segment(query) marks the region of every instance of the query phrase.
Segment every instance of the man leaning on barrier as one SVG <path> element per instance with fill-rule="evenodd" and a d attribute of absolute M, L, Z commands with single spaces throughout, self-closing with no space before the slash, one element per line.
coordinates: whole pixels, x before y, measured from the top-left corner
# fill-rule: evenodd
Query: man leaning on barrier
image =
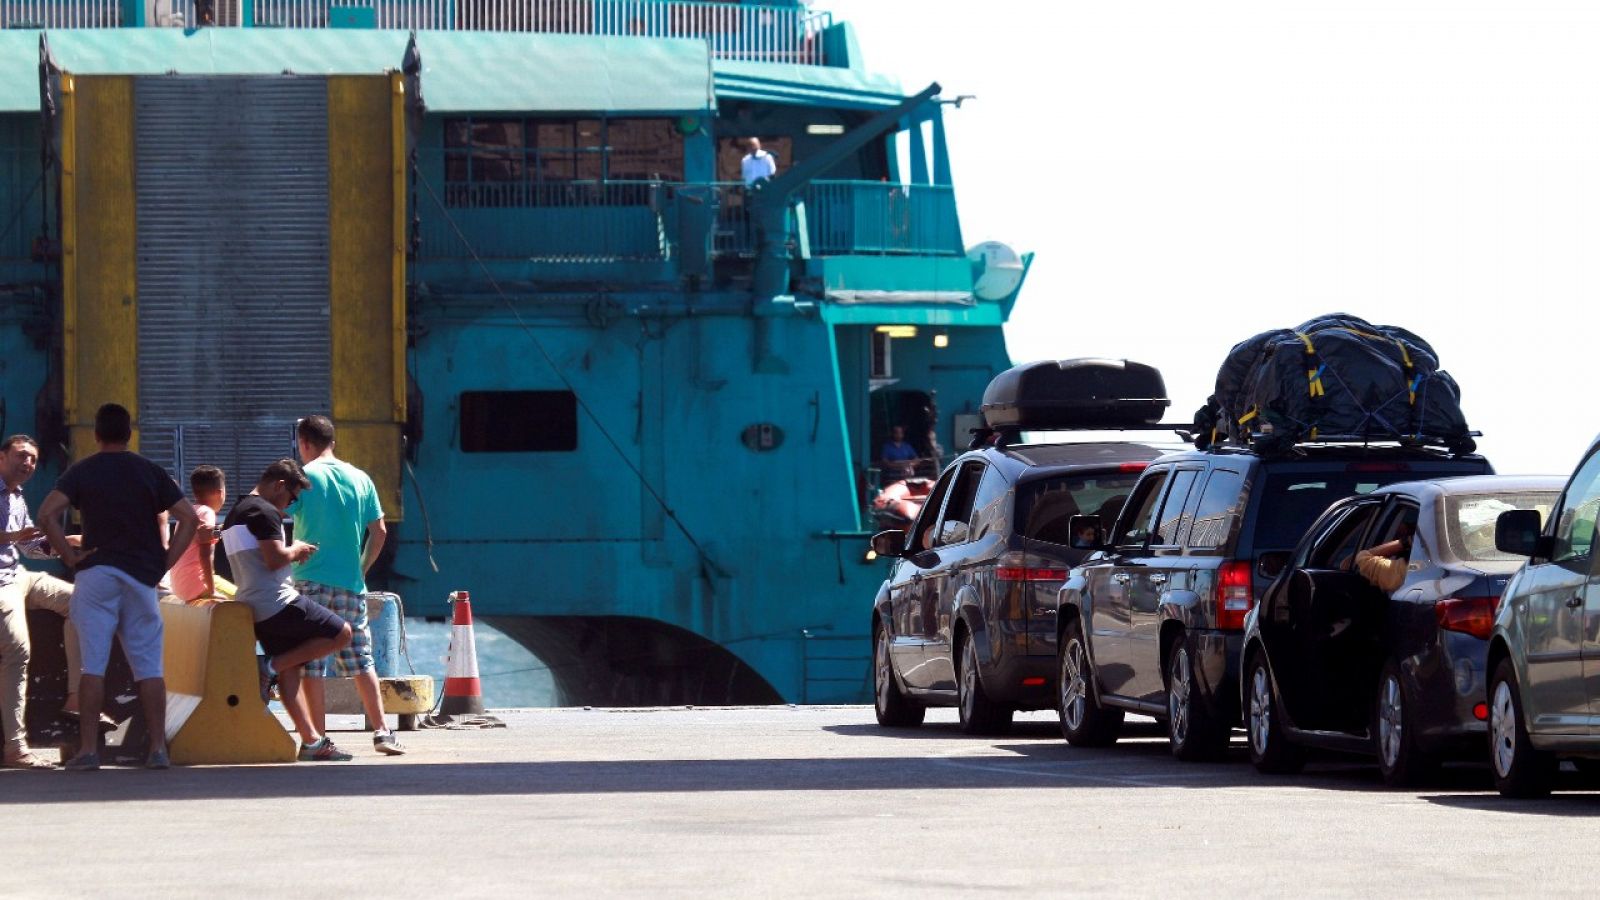
<path fill-rule="evenodd" d="M 95 413 L 94 432 L 99 451 L 68 467 L 40 508 L 40 521 L 58 556 L 77 573 L 70 618 L 78 632 L 83 671 L 78 692 L 83 723 L 79 754 L 64 765 L 70 771 L 99 769 L 99 730 L 91 726 L 104 701 L 104 677 L 114 637 L 119 638 L 137 685 L 149 737 L 146 768 L 161 769 L 169 767 L 165 734 L 166 692 L 163 674 L 163 624 L 155 585 L 178 560 L 196 533 L 198 517 L 173 480 L 159 465 L 127 449 L 132 435 L 131 414 L 119 404 L 104 404 Z M 84 526 L 81 548 L 68 543 L 61 520 L 70 505 L 78 509 Z M 178 527 L 164 550 L 159 515 L 166 511 Z"/>
<path fill-rule="evenodd" d="M 301 687 L 303 665 L 350 646 L 352 628 L 334 612 L 299 595 L 293 583 L 292 564 L 308 560 L 318 548 L 301 540 L 286 544 L 282 512 L 311 484 L 298 464 L 284 458 L 266 467 L 253 492 L 239 500 L 225 520 L 221 538 L 237 583 L 235 600 L 249 605 L 253 613 L 255 635 L 266 654 L 259 662 L 263 701 L 267 700 L 272 682 L 277 681 L 284 706 L 301 738 L 300 761 L 347 761 L 353 757 L 337 748 L 312 720 Z"/>

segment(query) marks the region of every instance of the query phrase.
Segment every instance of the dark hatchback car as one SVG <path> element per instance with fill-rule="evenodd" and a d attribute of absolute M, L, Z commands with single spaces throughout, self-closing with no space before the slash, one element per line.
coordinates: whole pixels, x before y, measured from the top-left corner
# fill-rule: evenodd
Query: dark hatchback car
<path fill-rule="evenodd" d="M 1183 760 L 1219 757 L 1239 719 L 1238 669 L 1246 615 L 1280 572 L 1306 528 L 1334 501 L 1403 480 L 1489 473 L 1489 464 L 1479 456 L 1455 456 L 1420 448 L 1310 444 L 1271 458 L 1235 448 L 1182 452 L 1163 457 L 1147 468 L 1094 556 L 1073 572 L 1061 589 L 1059 601 L 1059 708 L 1064 736 L 1075 746 L 1100 746 L 1116 741 L 1125 711 L 1151 715 L 1166 721 L 1172 753 Z"/>
<path fill-rule="evenodd" d="M 1108 513 L 1119 508 L 1146 464 L 1163 451 L 1139 443 L 1080 443 L 995 447 L 964 453 L 945 470 L 910 529 L 882 532 L 873 539 L 877 553 L 899 558 L 873 603 L 871 627 L 876 716 L 882 726 L 920 725 L 927 706 L 958 706 L 962 729 L 972 734 L 1004 731 L 1016 710 L 1054 706 L 1056 662 L 1056 590 L 1087 551 L 1071 548 L 1070 522 L 1081 513 Z"/>
<path fill-rule="evenodd" d="M 1548 513 L 1564 484 L 1560 478 L 1483 476 L 1397 484 L 1338 502 L 1317 520 L 1247 621 L 1243 655 L 1245 723 L 1251 759 L 1264 772 L 1292 771 L 1303 763 L 1305 746 L 1375 755 L 1385 782 L 1397 786 L 1417 782 L 1445 758 L 1482 757 L 1485 746 L 1485 661 L 1497 600 L 1521 558 L 1494 548 L 1495 526 L 1500 513 L 1521 508 Z M 1393 582 L 1374 583 L 1357 570 L 1357 553 L 1374 548 L 1394 560 Z"/>

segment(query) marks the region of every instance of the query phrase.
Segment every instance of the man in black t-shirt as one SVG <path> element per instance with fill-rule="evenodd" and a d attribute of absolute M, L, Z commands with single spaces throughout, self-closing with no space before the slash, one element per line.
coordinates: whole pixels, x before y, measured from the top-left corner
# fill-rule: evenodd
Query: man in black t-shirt
<path fill-rule="evenodd" d="M 83 672 L 78 693 L 83 722 L 92 724 L 103 706 L 105 669 L 109 661 L 113 637 L 119 637 L 137 685 L 149 737 L 147 768 L 167 769 L 166 728 L 166 692 L 162 669 L 163 631 L 156 586 L 164 573 L 176 564 L 195 534 L 199 519 L 170 476 L 155 463 L 128 450 L 132 429 L 130 412 L 118 404 L 105 404 L 96 411 L 94 428 L 98 451 L 74 464 L 64 472 L 40 509 L 40 524 L 61 560 L 77 573 L 70 617 L 78 632 Z M 83 727 L 79 754 L 64 765 L 68 770 L 83 771 L 99 768 L 98 728 Z M 81 547 L 67 543 L 62 519 L 69 506 L 78 508 L 84 528 Z M 168 546 L 163 549 L 159 518 L 165 511 L 178 526 Z"/>
<path fill-rule="evenodd" d="M 298 463 L 284 458 L 267 467 L 252 493 L 241 499 L 226 518 L 221 538 L 237 585 L 235 601 L 247 604 L 252 610 L 255 634 L 267 656 L 258 661 L 264 700 L 274 680 L 279 682 L 282 701 L 301 738 L 300 761 L 346 761 L 353 758 L 314 727 L 301 686 L 302 666 L 349 646 L 354 635 L 349 624 L 330 609 L 297 594 L 290 565 L 308 559 L 317 548 L 300 540 L 286 544 L 282 512 L 310 483 Z"/>

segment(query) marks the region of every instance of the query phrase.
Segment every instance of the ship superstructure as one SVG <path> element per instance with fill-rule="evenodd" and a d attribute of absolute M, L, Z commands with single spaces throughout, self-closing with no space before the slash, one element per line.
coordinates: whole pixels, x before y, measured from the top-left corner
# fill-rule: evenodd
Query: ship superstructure
<path fill-rule="evenodd" d="M 220 0 L 216 4 L 0 0 L 0 328 L 4 429 L 41 436 L 51 469 L 92 449 L 87 428 L 97 404 L 115 399 L 138 411 L 137 448 L 181 475 L 202 461 L 225 467 L 238 492 L 267 461 L 288 454 L 295 417 L 327 410 L 340 426 L 339 453 L 373 472 L 390 518 L 390 545 L 372 581 L 406 597 L 410 614 L 441 614 L 449 590 L 469 588 L 480 615 L 525 643 L 551 668 L 564 703 L 860 702 L 869 694 L 867 608 L 884 569 L 865 552 L 879 448 L 895 424 L 933 461 L 964 448 L 985 384 L 1009 365 L 1001 332 L 1028 264 L 993 246 L 969 255 L 958 217 L 937 86 L 917 93 L 865 70 L 850 26 L 800 4 L 585 0 L 342 2 Z M 747 139 L 757 137 L 778 163 L 772 180 L 746 185 L 739 170 Z"/>

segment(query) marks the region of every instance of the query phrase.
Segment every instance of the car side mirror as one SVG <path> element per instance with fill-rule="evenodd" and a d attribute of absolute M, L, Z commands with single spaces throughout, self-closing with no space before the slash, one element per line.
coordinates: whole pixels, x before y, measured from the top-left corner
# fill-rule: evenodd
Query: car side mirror
<path fill-rule="evenodd" d="M 870 540 L 871 549 L 878 557 L 897 558 L 905 556 L 906 532 L 901 529 L 890 529 L 874 534 Z"/>
<path fill-rule="evenodd" d="M 1069 531 L 1072 536 L 1070 546 L 1075 549 L 1090 550 L 1099 550 L 1105 548 L 1100 517 L 1096 515 L 1076 515 L 1069 518 Z"/>
<path fill-rule="evenodd" d="M 1552 553 L 1552 542 L 1542 534 L 1542 520 L 1538 510 L 1517 509 L 1504 512 L 1497 517 L 1495 531 L 1495 547 L 1501 552 L 1537 558 L 1548 558 Z"/>
<path fill-rule="evenodd" d="M 1257 559 L 1257 574 L 1266 578 L 1274 578 L 1280 574 L 1286 566 L 1290 557 L 1289 551 L 1268 551 L 1260 554 Z"/>
<path fill-rule="evenodd" d="M 968 527 L 967 523 L 956 521 L 947 521 L 942 524 L 939 539 L 939 544 L 944 545 L 957 544 L 966 542 L 968 533 Z"/>

